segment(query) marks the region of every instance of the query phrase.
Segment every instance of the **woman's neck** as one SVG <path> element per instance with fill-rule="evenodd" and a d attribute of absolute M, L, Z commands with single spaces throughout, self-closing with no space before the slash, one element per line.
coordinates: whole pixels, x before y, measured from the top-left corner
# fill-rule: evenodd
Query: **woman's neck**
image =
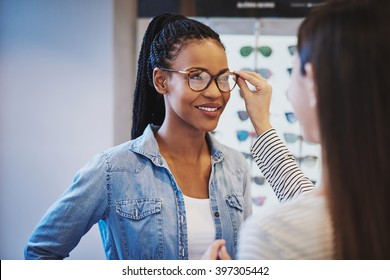
<path fill-rule="evenodd" d="M 208 198 L 208 188 L 211 170 L 211 160 L 210 153 L 204 132 L 197 131 L 193 129 L 171 129 L 167 126 L 162 125 L 159 130 L 154 133 L 159 146 L 160 152 L 166 161 L 179 187 L 185 195 L 196 198 Z"/>
<path fill-rule="evenodd" d="M 163 155 L 167 152 L 172 155 L 186 156 L 194 158 L 201 155 L 201 154 L 209 151 L 208 144 L 205 137 L 206 132 L 196 130 L 191 127 L 185 128 L 174 128 L 167 124 L 163 123 L 163 125 L 155 132 L 155 136 L 159 146 L 160 150 Z"/>

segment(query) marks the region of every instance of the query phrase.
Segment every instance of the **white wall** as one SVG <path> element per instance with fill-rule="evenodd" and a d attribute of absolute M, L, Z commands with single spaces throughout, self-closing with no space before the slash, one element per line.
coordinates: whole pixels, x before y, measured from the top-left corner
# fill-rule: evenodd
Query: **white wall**
<path fill-rule="evenodd" d="M 0 259 L 23 259 L 23 251 L 26 240 L 36 224 L 47 208 L 70 184 L 76 171 L 95 154 L 113 145 L 113 87 L 113 0 L 0 0 L 0 224 Z M 101 259 L 105 258 L 98 231 L 96 225 L 82 240 L 80 244 L 71 254 L 72 259 Z"/>

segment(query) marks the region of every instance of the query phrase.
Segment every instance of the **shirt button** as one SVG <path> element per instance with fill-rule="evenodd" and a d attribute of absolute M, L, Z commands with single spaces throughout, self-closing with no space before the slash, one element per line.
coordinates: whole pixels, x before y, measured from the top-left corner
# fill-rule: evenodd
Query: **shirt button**
<path fill-rule="evenodd" d="M 215 218 L 216 217 L 219 217 L 220 215 L 218 211 L 214 213 Z"/>

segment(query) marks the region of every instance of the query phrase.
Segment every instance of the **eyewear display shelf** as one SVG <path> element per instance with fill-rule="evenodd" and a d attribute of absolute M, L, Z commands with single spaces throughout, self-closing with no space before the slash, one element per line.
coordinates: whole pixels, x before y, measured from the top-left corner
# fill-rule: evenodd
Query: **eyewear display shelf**
<path fill-rule="evenodd" d="M 273 89 L 270 112 L 270 121 L 295 157 L 303 172 L 317 185 L 320 179 L 320 146 L 305 142 L 301 134 L 301 127 L 294 114 L 290 103 L 287 98 L 286 93 L 290 82 L 291 68 L 297 41 L 297 29 L 302 19 L 256 19 L 244 18 L 240 19 L 234 18 L 195 18 L 210 26 L 219 33 L 226 50 L 230 70 L 246 69 L 260 73 L 272 85 Z M 245 110 L 244 100 L 240 96 L 240 91 L 237 86 L 231 93 L 230 100 L 213 135 L 221 142 L 242 152 L 247 160 L 251 173 L 252 198 L 255 212 L 265 207 L 278 203 L 275 195 L 255 163 L 250 153 L 250 149 L 257 136 Z"/>

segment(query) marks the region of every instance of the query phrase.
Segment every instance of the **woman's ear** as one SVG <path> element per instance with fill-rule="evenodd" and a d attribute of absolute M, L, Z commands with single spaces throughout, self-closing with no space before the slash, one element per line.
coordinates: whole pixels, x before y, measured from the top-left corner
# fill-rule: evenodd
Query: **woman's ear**
<path fill-rule="evenodd" d="M 154 86 L 158 93 L 163 94 L 167 93 L 168 92 L 167 85 L 167 80 L 166 71 L 164 71 L 156 67 L 153 71 L 153 82 Z"/>
<path fill-rule="evenodd" d="M 309 62 L 304 65 L 306 76 L 305 74 L 306 80 L 307 90 L 309 101 L 309 106 L 313 107 L 317 105 L 317 90 L 314 76 L 314 72 L 313 65 Z"/>

